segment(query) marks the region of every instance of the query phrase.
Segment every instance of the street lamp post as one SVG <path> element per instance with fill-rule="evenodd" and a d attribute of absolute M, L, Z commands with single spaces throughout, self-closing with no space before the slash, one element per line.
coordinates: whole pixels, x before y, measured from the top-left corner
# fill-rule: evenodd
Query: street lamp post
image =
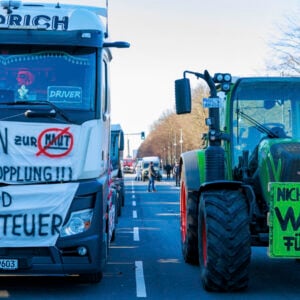
<path fill-rule="evenodd" d="M 128 137 L 127 139 L 127 148 L 128 150 L 127 157 L 131 157 L 130 154 L 130 142 Z"/>
<path fill-rule="evenodd" d="M 181 153 L 183 152 L 183 141 L 182 128 L 180 130 L 180 142 L 179 140 L 180 145 Z"/>
<path fill-rule="evenodd" d="M 177 151 L 176 146 L 177 148 L 176 138 L 176 134 L 175 132 L 174 141 L 174 163 L 175 163 L 177 154 L 176 151 L 177 153 L 176 149 Z"/>

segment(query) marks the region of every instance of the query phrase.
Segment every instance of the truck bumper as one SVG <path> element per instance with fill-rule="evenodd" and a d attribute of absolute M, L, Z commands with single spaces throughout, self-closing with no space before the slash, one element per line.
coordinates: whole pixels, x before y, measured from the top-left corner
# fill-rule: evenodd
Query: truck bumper
<path fill-rule="evenodd" d="M 13 259 L 18 261 L 18 268 L 11 270 L 1 269 L 0 274 L 29 275 L 66 275 L 64 276 L 101 272 L 105 262 L 106 253 L 102 253 L 106 250 L 106 241 L 101 241 L 98 236 L 94 235 L 86 238 L 77 238 L 76 241 L 72 239 L 62 247 L 17 248 L 4 248 L 0 249 L 0 259 L 10 260 Z M 87 251 L 85 255 L 80 255 L 78 248 L 80 247 L 85 247 Z"/>
<path fill-rule="evenodd" d="M 101 272 L 106 262 L 108 245 L 107 238 L 107 217 L 106 219 L 108 184 L 106 176 L 105 178 L 80 183 L 77 191 L 67 215 L 65 222 L 66 223 L 69 217 L 72 212 L 84 209 L 93 209 L 93 217 L 90 228 L 86 231 L 81 233 L 58 238 L 54 246 L 46 247 L 0 247 L 0 274 L 29 275 L 52 275 L 56 276 L 61 275 L 69 275 L 92 274 Z"/>

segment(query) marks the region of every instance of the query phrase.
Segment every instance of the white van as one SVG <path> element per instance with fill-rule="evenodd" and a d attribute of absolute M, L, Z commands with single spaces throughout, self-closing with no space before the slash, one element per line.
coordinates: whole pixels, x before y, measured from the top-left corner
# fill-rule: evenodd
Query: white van
<path fill-rule="evenodd" d="M 148 169 L 151 161 L 153 162 L 155 171 L 156 171 L 157 175 L 157 179 L 159 182 L 162 178 L 162 175 L 160 165 L 160 160 L 158 156 L 150 156 L 146 157 L 143 157 L 142 160 L 142 179 L 144 182 L 147 178 L 148 180 Z"/>

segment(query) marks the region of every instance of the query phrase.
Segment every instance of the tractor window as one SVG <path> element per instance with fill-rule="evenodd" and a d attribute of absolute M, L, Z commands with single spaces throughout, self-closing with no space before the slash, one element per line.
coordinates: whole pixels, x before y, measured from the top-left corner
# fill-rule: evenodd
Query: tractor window
<path fill-rule="evenodd" d="M 262 139 L 268 135 L 266 130 L 270 130 L 280 137 L 288 137 L 300 138 L 299 122 L 300 112 L 300 78 L 295 81 L 286 78 L 275 81 L 255 81 L 255 79 L 248 79 L 244 84 L 242 79 L 232 94 L 233 100 L 232 121 L 233 119 L 232 134 L 234 155 L 233 156 L 233 164 L 235 167 L 238 163 L 238 158 L 242 153 L 243 150 L 248 150 L 250 155 Z"/>
<path fill-rule="evenodd" d="M 263 126 L 271 130 L 275 128 L 282 130 L 285 135 L 291 136 L 292 132 L 290 116 L 291 116 L 291 101 L 286 99 L 283 103 L 277 102 L 270 108 L 265 108 L 266 101 L 262 100 L 243 100 L 243 101 L 234 101 L 234 111 L 240 111 L 242 114 L 234 113 L 234 123 L 235 127 L 233 128 L 234 140 L 234 145 L 241 150 L 249 150 L 250 154 L 258 144 L 261 139 L 268 134 L 262 130 L 260 126 Z"/>
<path fill-rule="evenodd" d="M 93 111 L 95 108 L 96 50 L 92 48 L 78 47 L 47 47 L 12 45 L 2 48 L 0 55 L 0 98 L 2 103 L 13 103 L 19 101 L 42 101 L 47 100 L 64 109 Z"/>

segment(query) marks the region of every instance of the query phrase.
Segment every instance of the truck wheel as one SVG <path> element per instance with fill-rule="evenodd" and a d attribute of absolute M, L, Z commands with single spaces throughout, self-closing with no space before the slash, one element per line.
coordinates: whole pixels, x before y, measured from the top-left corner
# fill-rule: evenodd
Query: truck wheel
<path fill-rule="evenodd" d="M 97 273 L 85 274 L 80 274 L 79 278 L 79 282 L 82 283 L 99 283 L 101 280 L 103 276 L 103 273 L 101 272 L 95 272 Z"/>
<path fill-rule="evenodd" d="M 121 196 L 121 200 L 122 206 L 125 206 L 125 196 L 124 187 L 122 187 Z"/>
<path fill-rule="evenodd" d="M 116 237 L 116 229 L 114 229 L 112 233 L 111 240 L 110 242 L 114 242 Z"/>
<path fill-rule="evenodd" d="M 119 208 L 119 203 L 117 191 L 114 189 L 113 188 L 112 195 L 112 204 L 113 204 L 115 208 L 114 223 L 115 225 L 118 224 Z"/>
<path fill-rule="evenodd" d="M 182 252 L 185 262 L 196 265 L 199 263 L 198 252 L 198 202 L 198 198 L 197 193 L 187 193 L 184 181 L 181 185 L 180 198 L 180 216 L 181 234 L 181 238 Z"/>
<path fill-rule="evenodd" d="M 205 290 L 222 292 L 242 290 L 246 288 L 248 284 L 248 272 L 251 256 L 251 237 L 249 227 L 249 217 L 247 201 L 245 197 L 240 191 L 232 190 L 219 190 L 203 192 L 200 199 L 199 210 L 198 228 L 199 240 L 199 259 L 202 283 Z"/>
<path fill-rule="evenodd" d="M 120 192 L 117 192 L 117 196 L 116 194 L 117 200 L 117 206 L 118 208 L 117 213 L 118 217 L 120 217 L 122 213 L 122 200 L 121 196 L 122 197 Z"/>

